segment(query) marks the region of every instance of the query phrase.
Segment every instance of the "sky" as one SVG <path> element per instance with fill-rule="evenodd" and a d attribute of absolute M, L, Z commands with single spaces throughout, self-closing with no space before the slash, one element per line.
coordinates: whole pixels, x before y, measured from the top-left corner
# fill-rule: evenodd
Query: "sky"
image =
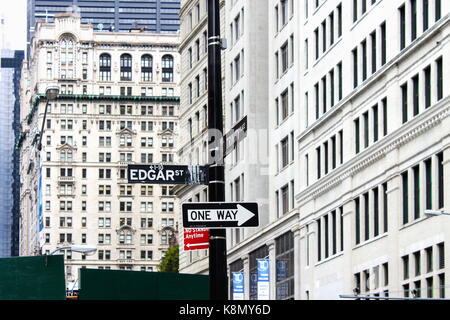
<path fill-rule="evenodd" d="M 7 44 L 10 44 L 8 49 L 19 50 L 25 50 L 26 46 L 26 22 L 27 18 L 26 9 L 26 0 L 0 0 L 0 17 L 3 17 L 5 20 L 5 36 Z"/>

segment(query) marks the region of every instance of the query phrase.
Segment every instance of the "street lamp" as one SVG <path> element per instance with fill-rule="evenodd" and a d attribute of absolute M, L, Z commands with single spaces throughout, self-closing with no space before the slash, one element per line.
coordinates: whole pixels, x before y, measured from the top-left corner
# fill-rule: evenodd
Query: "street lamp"
<path fill-rule="evenodd" d="M 426 210 L 425 211 L 425 215 L 428 216 L 437 216 L 446 215 L 450 215 L 450 213 L 449 213 L 442 211 Z"/>
<path fill-rule="evenodd" d="M 47 100 L 44 113 L 44 116 L 41 129 L 39 138 L 39 142 L 36 148 L 40 151 L 42 148 L 42 143 L 41 145 L 44 129 L 45 123 L 49 102 L 54 100 L 56 99 L 58 94 L 59 94 L 59 87 L 55 85 L 53 85 L 46 88 L 46 98 Z"/>
<path fill-rule="evenodd" d="M 97 250 L 97 248 L 95 247 L 81 246 L 65 246 L 57 248 L 48 254 L 48 255 L 52 255 L 56 252 L 62 250 L 70 249 L 71 251 L 80 253 L 91 254 L 95 253 Z"/>
<path fill-rule="evenodd" d="M 52 255 L 58 251 L 68 249 L 75 252 L 87 254 L 92 254 L 96 252 L 97 250 L 97 248 L 95 247 L 81 246 L 62 246 L 64 247 L 59 247 L 52 251 L 48 254 L 45 255 L 45 266 L 47 266 L 48 262 L 48 256 Z"/>
<path fill-rule="evenodd" d="M 46 256 L 46 266 L 47 264 L 47 259 L 48 255 L 52 255 L 58 251 L 68 249 L 75 252 L 82 253 L 89 255 L 94 253 L 98 250 L 97 249 L 96 247 L 82 246 L 64 246 L 62 247 L 56 248 L 56 249 L 52 251 L 47 255 Z M 74 288 L 77 282 L 78 282 L 78 278 L 73 284 L 71 292 L 72 292 L 73 295 Z"/>

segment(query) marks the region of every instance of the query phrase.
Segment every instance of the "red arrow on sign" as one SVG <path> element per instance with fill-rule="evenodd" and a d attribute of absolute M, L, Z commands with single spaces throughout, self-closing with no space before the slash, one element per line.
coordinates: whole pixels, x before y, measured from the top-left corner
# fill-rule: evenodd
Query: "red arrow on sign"
<path fill-rule="evenodd" d="M 197 250 L 204 249 L 208 249 L 209 247 L 209 230 L 207 229 L 184 229 L 184 250 L 187 251 Z"/>

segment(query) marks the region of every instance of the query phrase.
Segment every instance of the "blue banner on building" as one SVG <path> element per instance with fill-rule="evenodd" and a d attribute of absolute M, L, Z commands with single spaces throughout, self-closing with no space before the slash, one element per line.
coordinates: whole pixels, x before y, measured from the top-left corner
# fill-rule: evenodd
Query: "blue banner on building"
<path fill-rule="evenodd" d="M 41 249 L 44 243 L 44 235 L 43 231 L 44 227 L 43 214 L 43 210 L 42 189 L 42 167 L 40 167 L 39 172 L 39 179 L 37 191 L 37 202 L 38 220 L 39 240 L 39 245 Z"/>
<path fill-rule="evenodd" d="M 284 259 L 282 260 L 277 260 L 276 263 L 276 278 L 277 282 L 282 281 L 286 279 L 288 274 L 288 260 Z"/>
<path fill-rule="evenodd" d="M 233 281 L 233 290 L 232 292 L 233 296 L 233 300 L 244 300 L 244 273 L 242 272 L 234 272 L 232 273 Z"/>
<path fill-rule="evenodd" d="M 257 294 L 258 300 L 269 300 L 270 298 L 270 260 L 268 259 L 257 259 L 257 264 L 258 278 L 257 283 L 258 289 Z"/>

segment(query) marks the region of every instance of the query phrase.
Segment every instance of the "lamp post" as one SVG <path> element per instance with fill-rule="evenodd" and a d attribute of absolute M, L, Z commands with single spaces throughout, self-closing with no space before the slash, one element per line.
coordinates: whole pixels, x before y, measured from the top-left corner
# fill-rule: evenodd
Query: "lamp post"
<path fill-rule="evenodd" d="M 47 100 L 44 112 L 44 116 L 41 129 L 39 136 L 39 141 L 37 147 L 39 151 L 42 149 L 42 140 L 44 129 L 47 112 L 48 106 L 50 101 L 52 101 L 56 99 L 58 94 L 59 94 L 59 87 L 55 85 L 53 85 L 46 88 L 46 98 Z"/>

